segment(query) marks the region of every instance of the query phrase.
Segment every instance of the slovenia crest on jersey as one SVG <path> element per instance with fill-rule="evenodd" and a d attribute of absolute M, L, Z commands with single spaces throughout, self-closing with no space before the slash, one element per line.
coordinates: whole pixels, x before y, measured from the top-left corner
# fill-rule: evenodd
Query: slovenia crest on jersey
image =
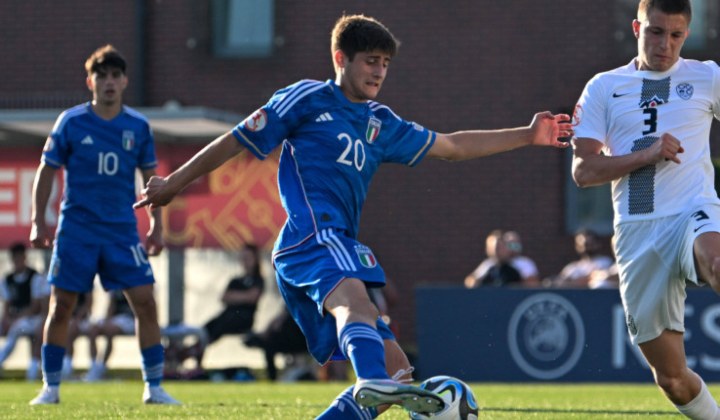
<path fill-rule="evenodd" d="M 373 143 L 379 135 L 382 123 L 378 118 L 371 116 L 369 120 L 367 129 L 366 134 L 366 139 L 369 144 Z"/>
<path fill-rule="evenodd" d="M 135 136 L 133 131 L 129 130 L 124 130 L 122 134 L 122 141 L 123 149 L 129 151 L 133 149 L 134 148 L 135 140 Z"/>
<path fill-rule="evenodd" d="M 377 260 L 372 252 L 369 247 L 362 245 L 356 245 L 354 248 L 356 253 L 358 256 L 360 263 L 363 267 L 370 268 L 374 268 L 377 264 Z"/>
<path fill-rule="evenodd" d="M 680 97 L 684 100 L 688 100 L 692 98 L 694 92 L 694 88 L 692 84 L 686 83 L 680 83 L 680 84 L 676 86 L 676 91 L 679 97 Z"/>

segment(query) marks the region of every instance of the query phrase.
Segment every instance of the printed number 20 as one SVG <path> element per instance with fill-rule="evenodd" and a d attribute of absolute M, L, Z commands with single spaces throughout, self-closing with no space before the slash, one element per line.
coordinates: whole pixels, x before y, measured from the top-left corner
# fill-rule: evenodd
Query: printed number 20
<path fill-rule="evenodd" d="M 352 137 L 346 133 L 342 133 L 337 136 L 338 140 L 347 142 L 346 146 L 343 152 L 336 161 L 339 163 L 350 166 L 354 166 L 359 171 L 361 171 L 364 165 L 366 158 L 363 142 L 359 139 L 353 141 Z M 352 153 L 352 160 L 350 160 L 350 156 Z"/>

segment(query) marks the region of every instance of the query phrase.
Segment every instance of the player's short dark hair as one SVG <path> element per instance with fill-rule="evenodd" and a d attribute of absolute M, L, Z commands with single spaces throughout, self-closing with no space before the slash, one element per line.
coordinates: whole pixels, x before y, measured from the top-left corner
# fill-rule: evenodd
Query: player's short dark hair
<path fill-rule="evenodd" d="M 17 255 L 24 254 L 26 253 L 26 246 L 24 243 L 20 242 L 14 242 L 10 247 L 10 253 L 13 257 Z"/>
<path fill-rule="evenodd" d="M 652 9 L 656 9 L 667 14 L 682 14 L 687 18 L 688 24 L 691 20 L 692 16 L 691 0 L 640 0 L 638 7 L 638 19 L 641 20 L 645 18 Z"/>
<path fill-rule="evenodd" d="M 400 43 L 389 30 L 389 29 L 376 19 L 362 15 L 344 15 L 338 19 L 333 29 L 331 37 L 331 54 L 340 49 L 350 60 L 353 60 L 356 53 L 361 52 L 380 51 L 388 54 L 392 57 L 397 53 Z"/>
<path fill-rule="evenodd" d="M 93 52 L 85 62 L 85 68 L 89 76 L 102 68 L 115 68 L 119 69 L 124 73 L 126 73 L 126 61 L 123 56 L 115 47 L 109 44 L 99 48 Z"/>

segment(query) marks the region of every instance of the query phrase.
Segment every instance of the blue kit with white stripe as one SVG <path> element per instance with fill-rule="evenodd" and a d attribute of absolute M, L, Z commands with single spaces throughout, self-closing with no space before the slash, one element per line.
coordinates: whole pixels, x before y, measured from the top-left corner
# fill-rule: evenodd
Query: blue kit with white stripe
<path fill-rule="evenodd" d="M 135 212 L 132 206 L 136 198 L 135 179 L 137 169 L 154 169 L 157 165 L 153 135 L 146 117 L 125 105 L 121 112 L 111 120 L 105 120 L 94 113 L 89 102 L 67 110 L 58 117 L 43 151 L 42 161 L 54 170 L 64 166 L 64 187 L 55 245 L 49 271 L 49 283 L 63 289 L 82 293 L 91 290 L 95 274 L 99 273 L 103 286 L 107 289 L 125 289 L 139 285 L 152 283 L 154 280 L 145 249 L 139 241 Z"/>
<path fill-rule="evenodd" d="M 369 247 L 356 241 L 360 215 L 372 177 L 382 162 L 399 163 L 414 167 L 434 144 L 436 133 L 414 123 L 401 119 L 386 106 L 372 101 L 354 103 L 348 100 L 334 81 L 303 80 L 275 93 L 268 103 L 239 124 L 232 132 L 238 141 L 261 160 L 278 146 L 282 146 L 278 175 L 279 192 L 287 219 L 276 242 L 273 257 L 280 289 L 293 316 L 305 334 L 310 351 L 319 362 L 326 362 L 337 348 L 336 320 L 323 314 L 323 302 L 330 292 L 345 278 L 359 278 L 371 287 L 381 287 L 385 282 L 385 276 Z M 385 338 L 392 338 L 390 331 L 379 323 L 377 328 Z"/>

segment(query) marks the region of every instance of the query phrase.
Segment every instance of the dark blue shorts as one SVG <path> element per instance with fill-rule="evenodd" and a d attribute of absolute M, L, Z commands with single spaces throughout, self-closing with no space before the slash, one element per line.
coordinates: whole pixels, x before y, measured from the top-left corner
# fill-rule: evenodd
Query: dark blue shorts
<path fill-rule="evenodd" d="M 287 305 L 289 311 L 305 335 L 309 351 L 318 362 L 324 363 L 331 359 L 344 359 L 338 348 L 336 321 L 332 315 L 325 313 L 323 306 L 328 295 L 346 278 L 356 278 L 362 280 L 370 287 L 381 287 L 385 285 L 385 274 L 375 258 L 370 248 L 344 235 L 342 231 L 325 229 L 293 248 L 277 251 L 273 257 L 279 289 Z M 396 339 L 389 328 L 382 320 L 378 319 L 377 327 L 382 339 Z"/>
<path fill-rule="evenodd" d="M 105 290 L 126 289 L 142 285 L 154 283 L 154 276 L 144 246 L 139 242 L 100 244 L 86 243 L 60 238 L 55 244 L 49 269 L 48 282 L 58 288 L 79 293 L 83 293 L 92 290 L 94 277 L 98 274 L 102 285 Z"/>

